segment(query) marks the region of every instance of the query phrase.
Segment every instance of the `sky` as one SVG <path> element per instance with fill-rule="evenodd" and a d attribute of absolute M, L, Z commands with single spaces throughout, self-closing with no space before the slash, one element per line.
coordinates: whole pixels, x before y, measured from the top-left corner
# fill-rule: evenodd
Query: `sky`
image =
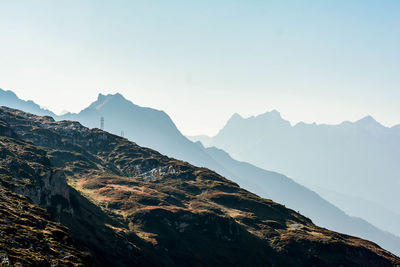
<path fill-rule="evenodd" d="M 0 88 L 13 91 L 22 99 L 29 99 L 57 113 L 65 110 L 78 112 L 96 100 L 98 93 L 120 93 L 136 104 L 163 110 L 168 113 L 182 132 L 187 135 L 209 134 L 214 136 L 234 112 L 246 117 L 275 109 L 292 122 L 340 123 L 345 120 L 353 121 L 370 114 L 384 125 L 391 126 L 400 123 L 400 1 L 396 0 L 275 1 L 261 0 L 146 1 L 124 0 L 67 0 L 0 0 Z"/>

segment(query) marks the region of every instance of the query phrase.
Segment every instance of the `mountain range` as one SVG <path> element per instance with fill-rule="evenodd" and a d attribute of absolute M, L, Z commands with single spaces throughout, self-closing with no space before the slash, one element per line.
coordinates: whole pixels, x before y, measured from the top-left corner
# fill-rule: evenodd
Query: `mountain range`
<path fill-rule="evenodd" d="M 2 264 L 17 265 L 48 266 L 60 265 L 71 266 L 305 266 L 399 266 L 400 259 L 371 242 L 318 227 L 307 218 L 294 211 L 272 201 L 260 197 L 241 188 L 235 183 L 208 169 L 196 167 L 188 163 L 165 156 L 151 149 L 142 147 L 124 138 L 96 128 L 90 129 L 75 121 L 55 121 L 51 116 L 39 116 L 6 107 L 0 107 L 0 152 L 1 156 L 0 175 L 0 212 L 1 256 Z"/>
<path fill-rule="evenodd" d="M 334 204 L 348 213 L 362 218 L 387 231 L 400 235 L 400 205 L 400 193 L 400 136 L 399 125 L 391 127 L 385 127 L 369 115 L 355 122 L 347 121 L 337 125 L 313 124 L 299 123 L 293 126 L 287 121 L 283 119 L 277 111 L 271 111 L 254 117 L 244 118 L 237 114 L 233 115 L 217 135 L 211 138 L 205 136 L 191 137 L 192 140 L 201 140 L 205 146 L 216 146 L 228 152 L 233 158 L 251 163 L 259 167 L 283 173 L 316 192 Z"/>
<path fill-rule="evenodd" d="M 348 215 L 309 189 L 278 173 L 264 170 L 253 165 L 235 160 L 222 150 L 214 148 L 205 148 L 201 144 L 192 142 L 181 134 L 167 114 L 161 111 L 138 106 L 127 100 L 121 94 L 109 95 L 100 94 L 97 100 L 88 107 L 77 114 L 70 113 L 60 116 L 50 113 L 56 120 L 76 120 L 89 127 L 99 127 L 101 117 L 105 118 L 105 130 L 119 135 L 123 130 L 126 137 L 140 145 L 149 147 L 169 156 L 190 162 L 195 165 L 209 168 L 237 183 L 242 187 L 264 197 L 274 200 L 300 212 L 311 219 L 317 224 L 330 229 L 372 240 L 387 249 L 400 255 L 400 238 L 380 230 L 366 221 Z M 9 91 L 0 91 L 0 105 L 6 105 L 12 107 L 25 108 L 26 111 L 49 116 L 49 111 L 42 109 L 32 102 L 20 100 L 16 95 Z M 3 98 L 3 94 L 8 96 Z"/>

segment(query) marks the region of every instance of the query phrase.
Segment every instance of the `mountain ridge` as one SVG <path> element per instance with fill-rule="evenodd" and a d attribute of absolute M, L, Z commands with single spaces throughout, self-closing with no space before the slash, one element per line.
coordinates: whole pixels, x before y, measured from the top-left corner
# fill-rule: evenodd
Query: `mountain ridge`
<path fill-rule="evenodd" d="M 238 113 L 235 113 L 230 116 L 226 124 L 231 121 L 240 120 L 252 120 L 256 119 L 260 120 L 272 118 L 279 119 L 285 122 L 288 122 L 293 128 L 298 124 L 302 125 L 325 126 L 338 126 L 344 124 L 356 124 L 371 123 L 382 126 L 386 128 L 393 128 L 400 127 L 400 124 L 395 124 L 389 127 L 384 125 L 378 121 L 371 115 L 366 115 L 360 118 L 353 121 L 344 120 L 344 121 L 337 123 L 324 123 L 308 122 L 300 121 L 296 123 L 292 123 L 288 120 L 284 119 L 279 111 L 275 109 L 265 112 L 257 115 L 253 115 L 246 117 L 243 116 Z M 214 137 L 219 133 L 213 136 L 204 134 L 203 136 Z"/>
<path fill-rule="evenodd" d="M 41 107 L 33 101 L 31 100 L 23 100 L 18 97 L 13 91 L 9 90 L 4 90 L 0 87 L 0 106 L 5 105 L 3 106 L 11 105 L 17 108 L 30 112 L 38 114 L 52 116 L 52 117 L 56 117 L 57 115 L 50 111 Z"/>
<path fill-rule="evenodd" d="M 243 188 L 250 188 L 253 178 L 244 172 L 238 175 L 227 168 L 223 166 L 227 162 L 218 162 L 210 154 L 211 152 L 204 149 L 186 139 L 177 129 L 172 120 L 164 112 L 162 116 L 163 123 L 158 123 L 159 119 L 152 119 L 153 114 L 160 114 L 161 111 L 154 112 L 151 108 L 145 108 L 132 104 L 132 102 L 117 96 L 118 99 L 124 102 L 113 105 L 106 110 L 101 109 L 97 110 L 93 107 L 85 109 L 79 114 L 64 116 L 63 119 L 68 119 L 77 120 L 86 126 L 99 128 L 100 124 L 100 119 L 103 115 L 105 119 L 105 129 L 119 135 L 122 128 L 125 130 L 125 136 L 131 140 L 135 140 L 138 144 L 150 147 L 170 156 L 190 162 L 198 166 L 205 166 L 237 182 L 242 182 Z M 262 172 L 262 174 L 257 174 L 264 183 L 258 183 L 258 187 L 251 187 L 254 190 L 260 188 L 266 188 L 261 195 L 265 197 L 270 195 L 271 189 L 267 189 L 276 182 L 281 186 L 274 189 L 281 188 L 281 194 L 275 194 L 279 201 L 287 204 L 292 208 L 298 210 L 317 221 L 323 222 L 323 226 L 339 231 L 346 229 L 347 233 L 360 236 L 360 229 L 368 228 L 368 224 L 361 221 L 357 224 L 355 219 L 341 215 L 343 222 L 339 220 L 319 220 L 317 219 L 327 217 L 326 210 L 334 211 L 336 208 L 310 210 L 308 206 L 313 201 L 322 207 L 329 206 L 323 198 L 313 196 L 314 191 L 308 190 L 304 191 L 303 187 L 293 182 L 289 183 L 292 187 L 291 189 L 285 181 L 290 178 L 273 173 L 275 177 L 272 181 L 270 177 L 271 172 Z M 378 233 L 379 238 L 373 236 L 367 233 L 361 236 L 365 238 L 374 240 L 386 248 L 398 253 L 396 249 L 400 246 L 396 244 L 395 238 L 390 237 L 374 228 L 374 232 Z M 297 193 L 302 192 L 301 195 L 303 199 L 310 199 L 310 202 L 302 204 L 296 200 Z M 255 166 L 246 166 L 247 170 L 256 173 L 261 173 Z M 242 164 L 234 160 L 233 166 L 242 170 Z M 171 124 L 167 128 L 173 131 L 167 131 L 159 125 Z M 113 111 L 118 110 L 118 113 L 110 117 L 109 110 Z M 294 190 L 292 194 L 286 194 L 284 190 L 290 190 Z M 111 97 L 115 95 L 101 95 L 100 98 Z M 131 130 L 127 130 L 126 125 L 131 125 Z M 349 228 L 343 228 L 343 223 L 346 223 Z M 137 116 L 142 120 L 136 121 Z M 169 120 L 164 120 L 166 115 Z M 110 119 L 114 124 L 110 125 Z M 100 104 L 95 100 L 96 105 Z M 146 121 L 141 119 L 146 117 Z M 106 107 L 108 103 L 101 108 Z M 146 114 L 150 111 L 150 115 Z M 318 210 L 322 212 L 315 212 Z"/>
<path fill-rule="evenodd" d="M 205 140 L 207 146 L 214 146 L 224 149 L 236 159 L 249 162 L 260 167 L 286 174 L 324 196 L 324 191 L 318 191 L 318 187 L 326 187 L 339 193 L 354 197 L 362 198 L 388 208 L 392 212 L 400 215 L 400 211 L 394 200 L 399 198 L 393 190 L 399 185 L 395 182 L 400 172 L 397 159 L 400 152 L 400 136 L 399 125 L 387 127 L 378 122 L 371 116 L 366 116 L 354 122 L 346 121 L 336 125 L 299 123 L 293 126 L 281 127 L 286 120 L 276 123 L 265 120 L 254 123 L 254 117 L 245 118 L 235 121 L 229 120 L 215 137 L 191 137 L 192 140 Z M 385 228 L 386 220 L 381 220 L 369 214 L 368 203 L 349 209 L 341 203 L 340 199 L 331 199 L 331 201 L 350 214 L 354 213 L 388 231 L 400 235 L 397 227 Z M 380 213 L 377 209 L 374 214 Z M 386 217 L 390 217 L 388 213 Z"/>
<path fill-rule="evenodd" d="M 52 204 L 38 199 L 38 203 L 44 205 L 69 228 L 74 239 L 88 248 L 100 266 L 112 263 L 122 266 L 134 264 L 184 266 L 191 265 L 240 266 L 274 264 L 279 266 L 296 265 L 333 265 L 341 264 L 357 266 L 392 266 L 400 263 L 400 259 L 369 241 L 333 232 L 316 226 L 307 218 L 270 200 L 260 198 L 214 172 L 162 155 L 156 151 L 138 146 L 124 138 L 96 129 L 89 129 L 74 121 L 55 121 L 49 117 L 43 117 L 0 106 L 0 120 L 4 128 L 1 132 L 15 137 L 1 136 L 1 146 L 8 153 L 13 149 L 18 149 L 11 155 L 23 163 L 28 159 L 37 162 L 32 168 L 39 170 L 45 166 L 64 172 L 70 191 L 57 198 L 57 202 Z M 0 175 L 1 181 L 23 182 L 24 173 L 10 175 L 6 173 Z M 23 142 L 30 142 L 30 154 L 19 153 L 20 149 L 28 147 Z M 93 230 L 99 240 L 95 242 L 86 238 Z M 40 171 L 32 171 L 32 179 L 42 178 Z M 26 186 L 39 189 L 46 184 L 34 183 Z M 79 227 L 92 228 L 85 233 Z M 92 211 L 92 216 L 84 215 L 86 211 Z M 46 151 L 38 153 L 35 146 Z M 102 238 L 107 238 L 107 243 L 101 242 Z M 36 156 L 48 160 L 36 160 Z M 80 205 L 72 204 L 79 199 Z M 60 203 L 60 209 L 53 209 Z M 99 251 L 104 245 L 109 247 Z M 25 185 L 17 185 L 15 189 Z M 6 171 L 12 170 L 5 166 Z"/>

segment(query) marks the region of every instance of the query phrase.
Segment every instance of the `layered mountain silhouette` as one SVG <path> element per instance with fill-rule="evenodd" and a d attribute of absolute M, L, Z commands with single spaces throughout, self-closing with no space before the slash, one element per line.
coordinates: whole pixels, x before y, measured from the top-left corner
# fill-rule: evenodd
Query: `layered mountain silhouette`
<path fill-rule="evenodd" d="M 100 94 L 97 100 L 78 114 L 68 114 L 56 118 L 57 120 L 66 119 L 79 121 L 84 125 L 90 127 L 100 127 L 100 118 L 104 116 L 105 130 L 119 135 L 123 130 L 125 137 L 142 145 L 155 149 L 169 156 L 190 162 L 195 165 L 209 168 L 237 183 L 244 188 L 254 192 L 263 197 L 270 198 L 291 208 L 310 218 L 317 224 L 330 229 L 372 240 L 388 250 L 400 254 L 400 238 L 384 232 L 363 220 L 349 216 L 339 209 L 312 191 L 281 174 L 267 171 L 246 163 L 236 161 L 223 151 L 213 148 L 205 148 L 197 143 L 191 142 L 179 132 L 170 118 L 164 112 L 138 106 L 127 100 L 119 94 L 106 96 Z"/>
<path fill-rule="evenodd" d="M 225 150 L 236 159 L 246 161 L 263 168 L 283 173 L 312 189 L 348 213 L 363 218 L 384 229 L 400 236 L 400 213 L 400 171 L 400 135 L 399 126 L 388 128 L 379 123 L 371 115 L 355 122 L 344 122 L 338 125 L 323 125 L 300 123 L 293 126 L 287 121 L 283 119 L 277 111 L 273 111 L 254 117 L 244 118 L 237 114 L 233 115 L 224 127 L 215 137 L 209 138 L 202 136 L 198 138 L 192 136 L 192 140 L 202 140 L 206 146 L 215 146 Z"/>
<path fill-rule="evenodd" d="M 50 111 L 41 107 L 37 104 L 34 102 L 30 100 L 26 101 L 19 98 L 17 96 L 15 93 L 9 90 L 4 90 L 0 88 L 0 106 L 9 106 L 18 109 L 35 114 L 45 115 L 48 116 L 57 117 L 57 115 Z"/>
<path fill-rule="evenodd" d="M 88 107 L 77 114 L 69 113 L 59 116 L 41 107 L 32 101 L 25 101 L 20 99 L 11 91 L 7 91 L 0 89 L 0 105 L 11 107 L 35 114 L 41 115 L 50 116 L 57 120 L 75 120 L 90 128 L 100 128 L 100 121 L 103 116 L 106 130 L 119 136 L 122 132 L 130 139 L 143 146 L 154 148 L 163 153 L 176 158 L 185 160 L 199 166 L 207 166 L 213 169 L 222 169 L 210 157 L 179 132 L 175 125 L 170 118 L 165 112 L 149 108 L 140 107 L 125 99 L 121 94 L 109 95 L 105 95 L 99 94 L 97 100 Z"/>
<path fill-rule="evenodd" d="M 235 183 L 208 169 L 196 167 L 188 163 L 165 156 L 151 149 L 141 147 L 125 138 L 97 129 L 90 129 L 74 121 L 56 121 L 48 116 L 39 116 L 6 107 L 0 107 L 0 190 L 8 194 L 0 194 L 0 212 L 6 215 L 1 217 L 0 223 L 2 264 L 44 266 L 92 266 L 91 260 L 98 266 L 341 266 L 396 266 L 400 264 L 400 259 L 371 242 L 318 227 L 307 218 L 294 211 L 272 201 L 260 197 L 241 188 Z M 8 243 L 3 246 L 4 236 Z M 47 214 L 38 206 L 47 209 Z M 10 219 L 17 225 L 10 225 Z M 20 230 L 13 231 L 14 226 Z"/>
<path fill-rule="evenodd" d="M 118 93 L 114 95 L 105 95 L 99 94 L 98 99 L 87 108 L 76 114 L 66 114 L 58 119 L 76 120 L 89 128 L 100 127 L 100 118 L 104 117 L 105 130 L 115 134 L 119 135 L 123 132 L 124 136 L 142 146 L 153 148 L 162 153 L 180 159 L 185 160 L 193 164 L 200 166 L 206 166 L 214 170 L 222 168 L 205 153 L 179 132 L 175 125 L 170 118 L 165 112 L 149 108 L 140 107 L 125 99 L 122 95 Z"/>
<path fill-rule="evenodd" d="M 279 173 L 267 171 L 245 162 L 240 162 L 231 158 L 225 151 L 218 149 L 214 147 L 204 148 L 217 162 L 235 174 L 235 181 L 241 186 L 261 196 L 272 199 L 298 211 L 307 216 L 313 219 L 313 222 L 328 228 L 373 240 L 396 253 L 398 253 L 398 247 L 399 237 L 382 231 L 377 228 L 366 221 L 362 219 L 350 216 L 329 202 L 322 198 L 316 193 L 303 186 L 302 186 L 285 176 Z"/>

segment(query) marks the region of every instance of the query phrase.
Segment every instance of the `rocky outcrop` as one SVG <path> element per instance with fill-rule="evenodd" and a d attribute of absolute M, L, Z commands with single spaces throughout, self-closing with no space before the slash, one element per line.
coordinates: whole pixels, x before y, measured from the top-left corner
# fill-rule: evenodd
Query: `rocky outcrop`
<path fill-rule="evenodd" d="M 0 152 L 3 156 L 0 160 L 0 172 L 3 176 L 2 184 L 15 192 L 29 197 L 32 202 L 44 208 L 54 208 L 59 212 L 62 210 L 67 210 L 73 212 L 70 208 L 69 202 L 70 188 L 67 184 L 65 175 L 63 170 L 55 169 L 51 166 L 50 161 L 45 151 L 21 140 L 17 140 L 0 136 Z"/>
<path fill-rule="evenodd" d="M 0 186 L 0 266 L 90 266 L 93 264 L 89 253 L 85 253 L 80 250 L 72 240 L 68 229 L 58 223 L 53 222 L 49 217 L 46 211 L 31 203 L 30 199 L 22 195 L 10 191 L 2 186 Z"/>

